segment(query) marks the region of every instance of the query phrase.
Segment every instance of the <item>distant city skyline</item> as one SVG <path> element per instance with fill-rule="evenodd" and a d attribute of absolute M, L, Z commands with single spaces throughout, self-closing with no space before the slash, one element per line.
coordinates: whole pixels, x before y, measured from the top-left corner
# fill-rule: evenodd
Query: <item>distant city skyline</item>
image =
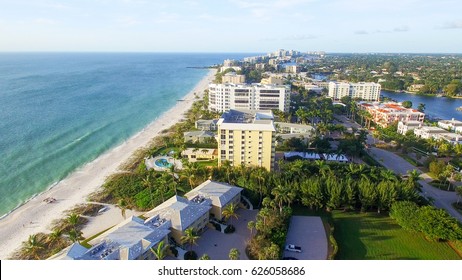
<path fill-rule="evenodd" d="M 457 0 L 428 1 L 408 0 L 390 0 L 386 1 L 368 0 L 254 0 L 201 1 L 189 0 L 176 1 L 144 0 L 84 0 L 80 1 L 36 0 L 0 0 L 0 51 L 137 52 L 244 52 L 263 53 L 282 48 L 304 51 L 349 52 L 462 53 L 462 3 Z"/>

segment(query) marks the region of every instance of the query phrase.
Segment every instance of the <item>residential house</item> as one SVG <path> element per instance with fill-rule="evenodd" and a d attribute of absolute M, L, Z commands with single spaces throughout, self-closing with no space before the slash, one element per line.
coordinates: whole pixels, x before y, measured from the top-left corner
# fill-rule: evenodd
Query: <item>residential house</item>
<path fill-rule="evenodd" d="M 217 158 L 218 158 L 218 153 L 217 149 L 188 148 L 181 152 L 183 158 L 187 158 L 189 162 L 194 162 L 202 160 L 213 160 Z"/>
<path fill-rule="evenodd" d="M 189 192 L 184 195 L 191 201 L 196 202 L 200 204 L 208 204 L 212 206 L 210 212 L 216 219 L 221 220 L 223 217 L 223 210 L 230 204 L 240 204 L 242 188 L 223 183 L 208 180 L 203 183 Z"/>
<path fill-rule="evenodd" d="M 134 260 L 155 259 L 154 255 L 150 249 L 154 247 L 162 241 L 168 244 L 168 239 L 170 222 L 166 220 L 159 223 L 153 223 L 134 216 L 131 217 L 118 224 L 109 230 L 97 237 L 95 245 L 88 249 L 83 249 L 81 245 L 74 244 L 49 259 L 97 260 Z"/>
<path fill-rule="evenodd" d="M 166 201 L 149 212 L 145 213 L 145 216 L 150 218 L 146 221 L 157 220 L 162 220 L 169 221 L 171 224 L 170 230 L 171 230 L 170 236 L 179 244 L 181 244 L 181 237 L 183 236 L 186 229 L 190 228 L 199 233 L 203 232 L 209 220 L 209 212 L 212 207 L 209 205 L 200 204 L 190 201 L 187 199 L 176 195 Z"/>
<path fill-rule="evenodd" d="M 195 122 L 195 128 L 200 130 L 211 131 L 216 131 L 217 129 L 217 125 L 218 119 L 208 120 L 204 120 L 200 119 Z"/>
<path fill-rule="evenodd" d="M 209 131 L 187 131 L 189 132 L 184 132 L 184 142 L 199 143 L 204 143 L 212 140 L 215 136 L 215 134 Z"/>

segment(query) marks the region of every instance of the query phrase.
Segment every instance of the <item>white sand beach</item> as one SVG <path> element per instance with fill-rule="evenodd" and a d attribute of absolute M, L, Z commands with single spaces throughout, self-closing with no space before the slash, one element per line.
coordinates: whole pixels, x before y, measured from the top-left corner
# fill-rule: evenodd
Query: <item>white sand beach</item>
<path fill-rule="evenodd" d="M 204 90 L 214 78 L 215 70 L 210 70 L 208 74 L 184 97 L 184 101 L 177 102 L 175 106 L 163 114 L 140 132 L 123 143 L 100 156 L 93 161 L 80 168 L 49 190 L 37 196 L 18 208 L 0 221 L 0 259 L 6 259 L 32 234 L 50 231 L 51 222 L 64 216 L 63 212 L 78 204 L 86 202 L 86 198 L 101 187 L 107 177 L 118 171 L 120 165 L 127 161 L 137 149 L 147 146 L 151 139 L 158 135 L 161 131 L 173 125 L 183 118 L 183 114 L 190 108 L 195 99 L 194 93 L 202 97 Z M 120 211 L 108 211 L 98 216 L 98 220 L 122 221 Z M 96 223 L 92 221 L 91 230 L 83 233 L 98 232 L 107 228 L 107 222 Z M 57 200 L 49 204 L 43 201 L 50 197 Z M 99 223 L 101 228 L 94 226 Z"/>

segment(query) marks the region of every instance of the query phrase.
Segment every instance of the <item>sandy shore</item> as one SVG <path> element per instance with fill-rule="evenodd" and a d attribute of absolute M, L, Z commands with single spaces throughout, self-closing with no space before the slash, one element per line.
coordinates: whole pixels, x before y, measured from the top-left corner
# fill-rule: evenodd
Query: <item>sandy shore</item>
<path fill-rule="evenodd" d="M 183 118 L 183 114 L 190 108 L 195 99 L 194 92 L 201 96 L 214 77 L 215 70 L 211 70 L 184 98 L 184 101 L 179 102 L 172 108 L 146 127 L 140 132 L 120 145 L 105 153 L 93 161 L 80 168 L 49 190 L 37 196 L 18 208 L 0 221 L 0 259 L 6 259 L 27 239 L 29 235 L 41 232 L 49 232 L 53 220 L 60 218 L 64 215 L 64 211 L 69 209 L 78 204 L 86 202 L 87 196 L 99 189 L 109 175 L 117 172 L 121 164 L 127 161 L 136 150 L 142 147 L 147 146 L 151 139 L 158 135 L 161 131 L 173 125 Z M 115 215 L 113 211 L 108 212 L 98 216 L 98 219 L 113 218 L 106 215 Z M 54 197 L 56 201 L 48 204 L 42 201 L 48 197 Z M 91 230 L 98 231 L 98 227 Z M 119 215 L 118 219 L 122 219 Z"/>

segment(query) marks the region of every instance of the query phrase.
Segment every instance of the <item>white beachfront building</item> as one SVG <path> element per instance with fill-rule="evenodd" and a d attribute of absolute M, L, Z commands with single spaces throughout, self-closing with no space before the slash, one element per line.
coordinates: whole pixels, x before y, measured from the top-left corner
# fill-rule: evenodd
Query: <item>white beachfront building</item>
<path fill-rule="evenodd" d="M 231 109 L 260 110 L 268 110 L 277 109 L 286 112 L 289 110 L 290 100 L 290 86 L 286 85 L 274 85 L 252 84 L 234 84 L 230 83 L 222 84 L 215 84 L 211 83 L 209 86 L 209 110 L 216 112 L 224 112 Z"/>
<path fill-rule="evenodd" d="M 453 117 L 451 120 L 442 120 L 438 121 L 438 126 L 449 131 L 452 131 L 458 133 L 462 133 L 462 122 L 454 119 Z"/>
<path fill-rule="evenodd" d="M 369 101 L 379 101 L 380 95 L 381 85 L 377 83 L 367 82 L 352 83 L 338 82 L 330 82 L 328 89 L 328 96 L 335 100 L 339 100 L 345 96 L 349 96 L 354 99 L 359 99 Z"/>
<path fill-rule="evenodd" d="M 414 129 L 414 133 L 415 135 L 424 139 L 428 139 L 432 138 L 436 139 L 438 134 L 444 133 L 448 133 L 448 131 L 443 129 L 439 127 L 426 126 L 422 126 Z"/>
<path fill-rule="evenodd" d="M 422 122 L 418 121 L 401 121 L 398 123 L 397 132 L 399 133 L 403 135 L 404 135 L 409 131 L 413 131 L 413 130 L 422 126 Z"/>

